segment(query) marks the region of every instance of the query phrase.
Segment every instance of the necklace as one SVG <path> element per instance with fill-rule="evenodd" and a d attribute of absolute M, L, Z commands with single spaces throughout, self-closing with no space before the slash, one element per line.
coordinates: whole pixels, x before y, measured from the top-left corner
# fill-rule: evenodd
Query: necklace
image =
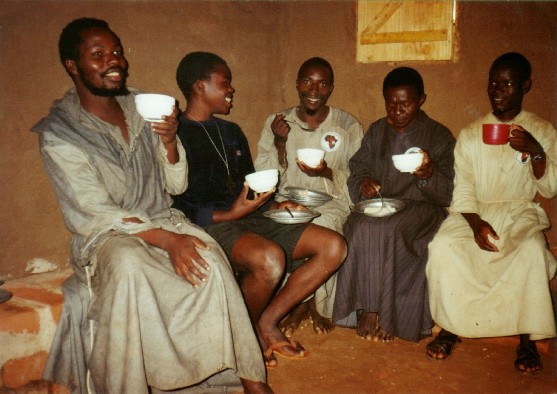
<path fill-rule="evenodd" d="M 235 187 L 236 186 L 230 174 L 228 159 L 226 155 L 226 150 L 223 141 L 221 133 L 218 125 L 216 121 L 212 118 L 214 124 L 215 124 L 217 131 L 221 144 L 223 152 L 222 155 L 220 152 L 205 126 L 199 121 L 189 118 L 198 123 L 202 127 L 206 134 L 209 140 L 226 168 L 227 174 L 226 185 L 227 191 L 229 195 L 234 195 Z"/>

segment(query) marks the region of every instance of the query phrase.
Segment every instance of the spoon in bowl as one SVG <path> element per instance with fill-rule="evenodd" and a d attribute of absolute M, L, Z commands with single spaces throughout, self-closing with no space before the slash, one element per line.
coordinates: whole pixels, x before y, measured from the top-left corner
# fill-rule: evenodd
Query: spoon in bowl
<path fill-rule="evenodd" d="M 285 209 L 289 214 L 293 219 L 294 217 L 294 216 L 290 210 L 286 205 L 285 208 Z"/>

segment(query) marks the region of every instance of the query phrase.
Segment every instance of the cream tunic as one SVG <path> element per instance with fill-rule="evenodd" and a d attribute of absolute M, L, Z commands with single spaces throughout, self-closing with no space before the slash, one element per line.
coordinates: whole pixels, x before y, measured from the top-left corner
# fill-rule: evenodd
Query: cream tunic
<path fill-rule="evenodd" d="M 331 107 L 328 116 L 315 131 L 304 131 L 301 127 L 308 127 L 296 116 L 296 107 L 282 111 L 286 119 L 295 122 L 288 124 L 291 128 L 286 144 L 286 165 L 282 167 L 279 163 L 278 152 L 274 144 L 274 136 L 271 128 L 271 124 L 276 115 L 271 115 L 266 120 L 258 146 L 258 153 L 255 163 L 256 171 L 275 168 L 280 171 L 279 193 L 286 193 L 285 188 L 289 186 L 303 187 L 327 193 L 333 196 L 333 200 L 321 206 L 312 209 L 322 214 L 312 222 L 341 233 L 345 221 L 350 212 L 350 199 L 346 183 L 349 175 L 349 160 L 360 147 L 363 134 L 362 126 L 357 119 L 347 112 Z M 333 173 L 333 181 L 322 177 L 310 177 L 302 172 L 296 163 L 297 150 L 303 148 L 313 148 L 325 150 L 324 160 Z M 316 291 L 316 303 L 319 313 L 326 317 L 332 317 L 336 279 L 336 273 L 327 282 Z M 278 196 L 276 201 L 282 201 L 286 198 Z"/>
<path fill-rule="evenodd" d="M 511 122 L 521 126 L 532 134 L 542 146 L 547 156 L 546 173 L 537 181 L 533 174 L 530 159 L 522 163 L 520 154 L 508 145 L 487 145 L 482 143 L 482 123 L 501 123 L 491 114 L 476 121 L 461 131 L 455 150 L 455 188 L 449 216 L 442 225 L 429 247 L 429 258 L 426 270 L 429 283 L 430 303 L 432 315 L 437 324 L 451 332 L 467 337 L 485 337 L 530 334 L 533 340 L 556 336 L 555 324 L 548 283 L 555 271 L 556 261 L 547 247 L 543 232 L 550 224 L 547 214 L 534 200 L 536 192 L 549 199 L 557 194 L 557 133 L 551 124 L 532 113 L 523 111 Z M 489 252 L 480 249 L 475 242 L 471 228 L 460 213 L 477 213 L 494 228 L 500 239 L 491 241 L 498 247 L 499 252 Z"/>

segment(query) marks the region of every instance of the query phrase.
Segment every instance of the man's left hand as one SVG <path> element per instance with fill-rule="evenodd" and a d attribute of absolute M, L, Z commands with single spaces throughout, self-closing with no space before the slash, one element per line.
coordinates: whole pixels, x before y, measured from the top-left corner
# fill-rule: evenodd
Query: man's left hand
<path fill-rule="evenodd" d="M 421 166 L 415 171 L 411 174 L 420 179 L 425 179 L 423 180 L 429 179 L 432 175 L 434 166 L 430 156 L 429 156 L 428 152 L 424 151 L 425 150 L 420 149 L 420 152 L 424 154 L 423 159 Z"/>
<path fill-rule="evenodd" d="M 512 124 L 511 127 L 511 134 L 509 138 L 509 143 L 512 148 L 520 152 L 526 152 L 533 156 L 543 151 L 538 141 L 527 131 L 518 125 Z"/>
<path fill-rule="evenodd" d="M 179 111 L 177 107 L 173 107 L 173 111 L 171 115 L 165 116 L 163 118 L 164 122 L 156 122 L 151 123 L 152 131 L 160 136 L 161 140 L 164 144 L 172 144 L 176 142 L 176 135 L 178 127 L 178 117 Z"/>
<path fill-rule="evenodd" d="M 332 181 L 332 170 L 328 167 L 326 162 L 322 159 L 318 166 L 314 167 L 310 167 L 305 163 L 297 159 L 296 158 L 296 162 L 301 171 L 311 177 L 324 177 Z"/>

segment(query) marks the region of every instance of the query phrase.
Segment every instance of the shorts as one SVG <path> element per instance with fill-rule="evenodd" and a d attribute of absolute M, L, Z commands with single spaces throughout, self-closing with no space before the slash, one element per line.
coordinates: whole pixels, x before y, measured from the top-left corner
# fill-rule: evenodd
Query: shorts
<path fill-rule="evenodd" d="M 266 217 L 261 212 L 257 211 L 241 219 L 234 221 L 208 225 L 205 229 L 220 245 L 225 252 L 229 260 L 232 262 L 232 249 L 240 237 L 245 233 L 251 232 L 271 240 L 281 246 L 285 253 L 287 260 L 287 271 L 291 271 L 292 267 L 292 256 L 295 248 L 302 234 L 310 223 L 294 224 L 283 224 L 277 223 Z"/>

